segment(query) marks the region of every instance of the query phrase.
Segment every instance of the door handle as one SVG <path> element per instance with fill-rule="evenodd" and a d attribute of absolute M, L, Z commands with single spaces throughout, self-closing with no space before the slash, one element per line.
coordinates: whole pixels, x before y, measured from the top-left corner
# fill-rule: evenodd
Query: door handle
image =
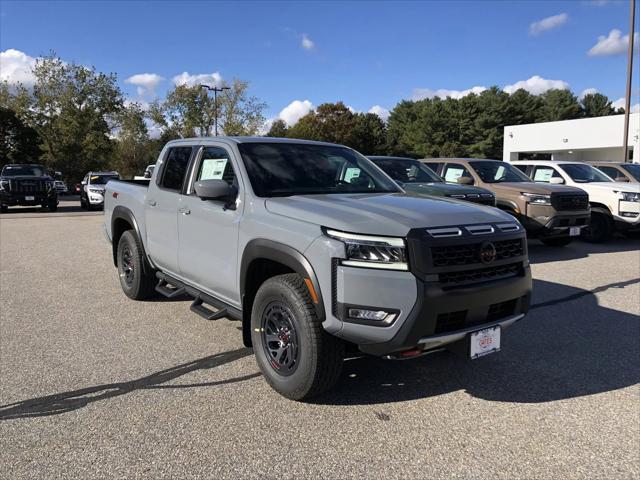
<path fill-rule="evenodd" d="M 189 215 L 191 212 L 189 208 L 187 207 L 180 207 L 178 210 L 178 212 L 183 214 L 185 215 Z"/>
<path fill-rule="evenodd" d="M 156 201 L 154 200 L 148 200 L 147 203 L 148 205 L 154 207 L 152 206 L 156 206 Z"/>

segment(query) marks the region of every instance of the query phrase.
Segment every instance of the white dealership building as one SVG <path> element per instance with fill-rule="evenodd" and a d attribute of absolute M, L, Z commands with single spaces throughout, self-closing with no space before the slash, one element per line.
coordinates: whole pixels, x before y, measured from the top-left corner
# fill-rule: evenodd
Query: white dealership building
<path fill-rule="evenodd" d="M 575 161 L 623 161 L 623 145 L 624 115 L 609 116 L 531 124 L 508 126 L 504 127 L 504 139 L 503 160 L 508 161 L 517 160 L 521 158 L 520 154 L 550 154 L 552 160 Z M 640 163 L 640 113 L 634 113 L 630 115 L 629 128 L 629 141 L 630 157 L 634 163 Z"/>

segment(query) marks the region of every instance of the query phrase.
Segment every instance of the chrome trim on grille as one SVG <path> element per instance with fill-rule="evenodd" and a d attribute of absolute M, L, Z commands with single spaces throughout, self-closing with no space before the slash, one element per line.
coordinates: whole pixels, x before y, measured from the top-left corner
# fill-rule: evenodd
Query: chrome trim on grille
<path fill-rule="evenodd" d="M 428 229 L 426 230 L 428 234 L 435 238 L 454 237 L 462 235 L 462 229 L 455 227 L 453 228 L 444 228 Z"/>
<path fill-rule="evenodd" d="M 509 232 L 518 231 L 520 228 L 518 224 L 514 223 L 503 223 L 501 224 L 497 224 L 497 227 L 503 232 Z"/>
<path fill-rule="evenodd" d="M 480 235 L 494 233 L 495 229 L 490 225 L 474 225 L 472 226 L 466 226 L 465 229 L 470 233 L 473 235 Z"/>

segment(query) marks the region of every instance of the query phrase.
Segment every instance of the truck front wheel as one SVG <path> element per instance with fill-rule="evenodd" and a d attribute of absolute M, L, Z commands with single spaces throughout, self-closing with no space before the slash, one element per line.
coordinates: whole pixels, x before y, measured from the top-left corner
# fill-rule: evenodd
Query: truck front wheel
<path fill-rule="evenodd" d="M 251 315 L 251 329 L 252 341 L 257 362 L 266 380 L 278 393 L 292 400 L 304 400 L 318 395 L 332 388 L 339 378 L 344 358 L 344 342 L 324 331 L 318 318 L 308 290 L 301 276 L 294 274 L 285 274 L 270 278 L 261 285 L 254 300 Z"/>
<path fill-rule="evenodd" d="M 600 243 L 605 241 L 612 236 L 614 228 L 612 220 L 608 215 L 598 212 L 592 212 L 589 226 L 582 229 L 581 236 L 585 241 L 593 243 Z"/>
<path fill-rule="evenodd" d="M 123 292 L 130 298 L 136 300 L 143 300 L 152 296 L 155 290 L 155 277 L 148 267 L 145 269 L 142 245 L 131 229 L 123 233 L 118 243 L 117 256 L 117 265 L 120 282 Z"/>

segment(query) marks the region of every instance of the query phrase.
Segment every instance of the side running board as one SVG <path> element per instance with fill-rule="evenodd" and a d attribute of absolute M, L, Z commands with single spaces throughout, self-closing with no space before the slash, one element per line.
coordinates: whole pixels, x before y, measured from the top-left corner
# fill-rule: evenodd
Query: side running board
<path fill-rule="evenodd" d="M 176 288 L 171 288 L 165 279 L 160 279 L 157 284 L 155 288 L 156 291 L 167 298 L 173 298 L 177 297 L 186 293 L 186 289 L 182 287 Z"/>
<path fill-rule="evenodd" d="M 203 301 L 200 297 L 196 297 L 190 307 L 190 310 L 206 319 L 211 321 L 220 319 L 225 317 L 228 313 L 227 309 L 225 308 L 219 310 L 214 312 L 203 305 Z"/>

